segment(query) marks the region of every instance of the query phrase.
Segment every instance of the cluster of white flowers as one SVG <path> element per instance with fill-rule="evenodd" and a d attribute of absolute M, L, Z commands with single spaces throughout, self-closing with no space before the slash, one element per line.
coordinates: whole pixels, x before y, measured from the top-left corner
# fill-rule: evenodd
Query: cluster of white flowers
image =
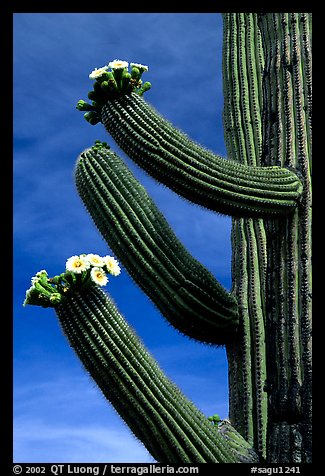
<path fill-rule="evenodd" d="M 128 62 L 123 60 L 115 59 L 104 66 L 99 68 L 95 68 L 89 75 L 90 80 L 91 79 L 96 79 L 102 76 L 109 68 L 112 70 L 126 69 L 130 66 Z M 135 67 L 137 68 L 142 72 L 148 71 L 148 66 L 140 64 L 141 63 L 130 63 L 131 68 Z"/>
<path fill-rule="evenodd" d="M 110 274 L 114 276 L 118 276 L 121 271 L 118 261 L 113 257 L 108 255 L 102 257 L 96 254 L 82 254 L 80 255 L 75 255 L 69 258 L 66 263 L 66 270 L 74 273 L 79 274 L 85 271 L 90 270 L 90 276 L 92 281 L 96 284 L 103 286 L 107 285 L 108 279 L 106 273 Z"/>
<path fill-rule="evenodd" d="M 39 271 L 31 280 L 31 286 L 26 292 L 26 297 L 23 306 L 28 304 L 37 305 L 44 307 L 54 307 L 64 300 L 68 294 L 77 290 L 82 286 L 96 285 L 105 286 L 108 282 L 108 274 L 115 276 L 119 275 L 121 271 L 118 261 L 113 257 L 108 255 L 102 257 L 97 254 L 90 254 L 72 255 L 66 262 L 66 272 L 56 276 L 49 278 L 46 270 Z"/>

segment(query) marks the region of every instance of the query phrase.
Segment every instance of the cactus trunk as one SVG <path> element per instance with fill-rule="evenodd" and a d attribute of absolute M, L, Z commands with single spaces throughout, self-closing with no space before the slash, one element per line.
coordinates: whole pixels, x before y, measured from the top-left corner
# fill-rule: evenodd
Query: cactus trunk
<path fill-rule="evenodd" d="M 269 423 L 268 436 L 269 461 L 280 461 L 311 461 L 312 442 L 311 437 L 311 405 L 312 395 L 311 366 L 311 159 L 311 117 L 312 112 L 311 67 L 311 15 L 306 13 L 273 13 L 259 16 L 259 24 L 261 29 L 265 59 L 265 70 L 263 82 L 264 98 L 263 123 L 263 160 L 266 166 L 276 164 L 289 167 L 297 171 L 303 180 L 304 188 L 301 204 L 289 219 L 265 220 L 268 250 L 267 297 L 267 324 Z"/>
<path fill-rule="evenodd" d="M 241 332 L 237 342 L 230 343 L 227 347 L 229 363 L 230 391 L 230 418 L 238 430 L 254 444 L 259 453 L 271 462 L 309 462 L 311 458 L 311 302 L 311 239 L 310 234 L 311 212 L 310 168 L 311 140 L 311 57 L 310 18 L 308 14 L 224 14 L 224 82 L 225 104 L 224 112 L 225 136 L 229 157 L 242 163 L 288 167 L 297 172 L 303 179 L 304 187 L 303 197 L 292 217 L 258 220 L 234 218 L 232 235 L 233 253 L 233 290 L 238 300 Z"/>
<path fill-rule="evenodd" d="M 229 367 L 229 409 L 231 421 L 246 439 L 251 442 L 262 457 L 266 457 L 267 404 L 266 383 L 265 314 L 265 286 L 267 262 L 266 239 L 264 224 L 262 219 L 243 218 L 234 218 L 232 226 L 232 243 L 233 251 L 232 268 L 233 292 L 237 299 L 240 312 L 240 329 L 238 337 L 227 345 L 227 352 Z M 255 14 L 223 14 L 224 27 L 223 50 L 224 126 L 226 146 L 229 158 L 245 165 L 260 166 L 262 150 L 262 120 L 261 115 L 263 104 L 261 81 L 264 61 L 260 35 Z"/>

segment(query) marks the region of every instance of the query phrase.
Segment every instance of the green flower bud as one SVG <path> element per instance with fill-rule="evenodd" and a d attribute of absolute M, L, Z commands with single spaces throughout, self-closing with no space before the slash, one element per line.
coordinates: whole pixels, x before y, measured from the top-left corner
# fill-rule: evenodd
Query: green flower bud
<path fill-rule="evenodd" d="M 132 80 L 133 79 L 135 79 L 137 81 L 140 79 L 141 75 L 141 74 L 138 68 L 137 67 L 133 67 L 131 71 Z"/>
<path fill-rule="evenodd" d="M 109 92 L 111 89 L 111 87 L 108 81 L 106 81 L 106 80 L 102 82 L 101 85 L 102 90 L 106 91 L 104 92 Z"/>
<path fill-rule="evenodd" d="M 50 297 L 50 302 L 54 304 L 54 305 L 60 303 L 62 299 L 62 295 L 59 293 L 53 293 Z"/>
<path fill-rule="evenodd" d="M 221 420 L 220 416 L 217 414 L 214 415 L 209 417 L 208 416 L 208 420 L 212 422 L 213 424 L 217 425 Z"/>
<path fill-rule="evenodd" d="M 93 146 L 92 145 L 92 149 L 97 150 L 104 148 L 106 149 L 110 149 L 110 147 L 107 142 L 104 142 L 99 140 L 95 140 L 95 142 Z"/>
<path fill-rule="evenodd" d="M 80 111 L 91 111 L 95 109 L 94 106 L 82 100 L 79 100 L 76 106 L 76 110 L 77 109 Z"/>
<path fill-rule="evenodd" d="M 151 88 L 151 83 L 149 82 L 144 82 L 142 86 L 137 92 L 141 97 L 144 93 L 145 92 Z"/>
<path fill-rule="evenodd" d="M 122 85 L 121 92 L 132 92 L 131 91 L 132 88 L 130 82 L 131 78 L 131 74 L 127 72 L 125 72 L 122 76 L 122 82 L 121 87 Z M 129 91 L 128 90 L 129 88 Z"/>
<path fill-rule="evenodd" d="M 96 98 L 96 93 L 94 91 L 90 91 L 89 93 L 88 91 L 88 98 L 92 100 L 95 100 Z"/>

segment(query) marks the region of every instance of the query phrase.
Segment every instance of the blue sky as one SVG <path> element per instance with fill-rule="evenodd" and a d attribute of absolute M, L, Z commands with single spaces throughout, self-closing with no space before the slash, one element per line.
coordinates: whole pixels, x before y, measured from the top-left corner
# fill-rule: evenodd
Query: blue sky
<path fill-rule="evenodd" d="M 66 258 L 75 254 L 86 253 L 108 254 L 110 250 L 97 231 L 77 194 L 73 176 L 74 165 L 80 152 L 93 144 L 96 139 L 107 141 L 126 162 L 148 191 L 188 250 L 208 268 L 226 288 L 231 289 L 231 253 L 230 236 L 231 220 L 189 203 L 155 181 L 132 163 L 107 134 L 101 124 L 90 126 L 74 106 L 79 99 L 86 99 L 92 84 L 87 75 L 96 67 L 101 67 L 115 58 L 149 65 L 145 79 L 153 84 L 145 97 L 157 110 L 196 141 L 222 155 L 226 156 L 222 125 L 222 17 L 216 13 L 20 13 L 14 15 L 14 449 L 14 462 L 153 462 L 152 458 L 143 446 L 131 433 L 85 372 L 62 332 L 54 310 L 22 305 L 31 278 L 38 270 L 46 268 L 50 276 L 63 272 Z M 113 298 L 119 309 L 167 374 L 207 416 L 217 413 L 226 418 L 228 409 L 227 368 L 225 350 L 203 345 L 181 335 L 168 324 L 145 295 L 131 280 L 122 266 L 122 275 L 110 281 L 106 289 Z"/>

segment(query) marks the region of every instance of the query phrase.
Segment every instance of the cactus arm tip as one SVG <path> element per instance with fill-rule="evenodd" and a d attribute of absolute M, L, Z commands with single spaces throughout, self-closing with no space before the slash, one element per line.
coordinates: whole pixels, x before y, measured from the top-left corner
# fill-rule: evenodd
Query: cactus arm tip
<path fill-rule="evenodd" d="M 108 275 L 118 276 L 121 271 L 118 261 L 112 256 L 108 256 L 101 257 L 95 253 L 85 254 L 71 256 L 66 262 L 66 271 L 49 279 L 47 270 L 41 270 L 32 278 L 30 288 L 26 291 L 26 295 L 23 306 L 30 305 L 35 305 L 43 307 L 56 307 L 60 304 L 64 303 L 70 296 L 81 289 L 85 289 L 91 286 L 105 286 L 108 282 Z"/>
<path fill-rule="evenodd" d="M 85 112 L 84 119 L 92 125 L 102 122 L 101 117 L 101 110 L 103 106 L 107 101 L 111 101 L 126 94 L 134 93 L 141 96 L 152 87 L 149 81 L 143 83 L 141 78 L 143 73 L 148 71 L 148 66 L 137 63 L 131 63 L 121 60 L 115 60 L 108 63 L 108 65 L 100 68 L 96 68 L 89 74 L 89 78 L 94 81 L 93 90 L 89 91 L 88 98 L 93 102 L 90 104 L 83 100 L 77 101 L 76 109 Z"/>

